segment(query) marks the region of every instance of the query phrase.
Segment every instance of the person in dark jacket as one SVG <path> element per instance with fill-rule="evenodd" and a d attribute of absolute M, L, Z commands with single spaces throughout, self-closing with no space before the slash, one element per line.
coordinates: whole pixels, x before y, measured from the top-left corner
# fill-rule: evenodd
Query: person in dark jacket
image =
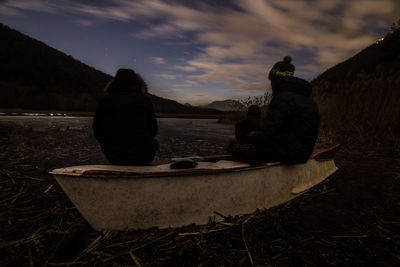
<path fill-rule="evenodd" d="M 267 116 L 265 118 L 260 129 L 249 134 L 248 137 L 249 142 L 258 148 L 265 149 L 273 154 L 279 155 L 280 161 L 288 164 L 303 163 L 308 160 L 313 150 L 318 135 L 320 123 L 320 117 L 318 107 L 311 97 L 312 88 L 310 83 L 302 79 L 293 76 L 295 68 L 291 63 L 291 56 L 286 56 L 283 61 L 276 63 L 270 71 L 268 76 L 271 82 L 271 86 L 273 91 L 273 97 L 269 105 Z"/>
<path fill-rule="evenodd" d="M 247 140 L 247 135 L 251 132 L 259 129 L 261 125 L 262 120 L 261 115 L 261 109 L 259 106 L 255 105 L 251 105 L 248 109 L 246 119 L 239 122 L 235 124 L 235 135 L 237 140 Z"/>
<path fill-rule="evenodd" d="M 159 145 L 155 137 L 158 132 L 158 128 L 154 110 L 151 101 L 145 94 L 145 86 L 139 76 L 132 69 L 119 69 L 115 77 L 106 88 L 106 95 L 99 102 L 94 116 L 93 125 L 94 136 L 98 141 L 105 156 L 111 164 L 122 165 L 148 165 L 154 158 L 156 153 L 159 149 Z"/>

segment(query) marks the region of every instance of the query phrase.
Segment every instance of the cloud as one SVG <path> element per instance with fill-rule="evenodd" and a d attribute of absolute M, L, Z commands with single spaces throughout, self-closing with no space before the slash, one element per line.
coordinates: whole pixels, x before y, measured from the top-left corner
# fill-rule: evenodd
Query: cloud
<path fill-rule="evenodd" d="M 57 9 L 53 6 L 55 5 L 50 4 L 46 1 L 36 0 L 15 0 L 11 1 L 6 1 L 0 2 L 1 8 L 8 9 L 11 13 L 7 15 L 12 15 L 18 13 L 19 13 L 19 11 L 27 10 L 34 11 L 45 12 L 49 13 L 52 12 L 56 12 Z"/>
<path fill-rule="evenodd" d="M 160 74 L 153 74 L 153 76 L 162 78 L 170 80 L 174 80 L 178 78 L 179 76 L 180 75 L 175 75 L 164 73 Z"/>
<path fill-rule="evenodd" d="M 0 4 L 0 14 L 6 16 L 20 16 L 23 14 L 20 11 L 14 8 L 6 6 L 1 6 L 1 2 Z"/>
<path fill-rule="evenodd" d="M 151 57 L 151 59 L 154 63 L 159 64 L 166 64 L 166 62 L 164 58 L 160 57 Z"/>
<path fill-rule="evenodd" d="M 79 19 L 75 20 L 75 22 L 76 23 L 83 26 L 91 26 L 95 25 L 95 22 L 92 20 L 82 19 Z"/>
<path fill-rule="evenodd" d="M 187 72 L 192 72 L 197 71 L 197 68 L 192 66 L 178 66 L 180 65 L 173 67 L 178 70 L 181 70 Z"/>
<path fill-rule="evenodd" d="M 183 83 L 176 83 L 175 86 L 178 87 L 199 87 L 200 85 L 200 83 L 196 81 L 188 80 L 188 79 L 187 77 Z"/>
<path fill-rule="evenodd" d="M 400 11 L 400 2 L 396 0 L 331 0 L 327 1 L 307 0 L 282 0 L 278 1 L 268 0 L 237 0 L 228 5 L 216 7 L 212 5 L 193 3 L 196 1 L 174 0 L 169 1 L 155 0 L 112 0 L 104 2 L 100 5 L 94 2 L 61 0 L 57 2 L 57 6 L 51 2 L 35 0 L 15 0 L 6 2 L 0 5 L 0 14 L 7 10 L 17 15 L 24 10 L 32 10 L 46 12 L 64 12 L 74 14 L 82 18 L 81 23 L 98 21 L 145 22 L 144 27 L 132 33 L 132 37 L 144 40 L 158 40 L 168 42 L 178 41 L 184 45 L 197 46 L 199 52 L 174 65 L 166 63 L 163 58 L 153 57 L 153 62 L 180 74 L 155 74 L 159 77 L 169 80 L 180 78 L 186 78 L 175 82 L 177 87 L 195 87 L 210 83 L 222 83 L 232 90 L 244 90 L 250 92 L 263 91 L 267 86 L 266 73 L 273 64 L 287 55 L 292 55 L 297 73 L 310 77 L 346 59 L 373 42 L 377 37 L 377 30 L 384 34 L 384 29 L 389 27 L 390 23 L 398 18 Z"/>
<path fill-rule="evenodd" d="M 243 92 L 246 90 L 240 89 L 226 89 L 223 91 L 228 92 L 234 92 L 235 93 L 239 92 Z"/>
<path fill-rule="evenodd" d="M 132 36 L 137 38 L 146 40 L 148 39 L 157 38 L 161 38 L 159 37 L 174 39 L 177 37 L 182 37 L 183 33 L 173 25 L 164 24 L 162 25 L 156 25 L 150 29 L 148 29 L 142 30 L 136 33 L 132 34 Z"/>
<path fill-rule="evenodd" d="M 161 90 L 157 90 L 157 92 L 165 94 L 180 92 L 184 91 L 180 89 L 159 89 Z"/>

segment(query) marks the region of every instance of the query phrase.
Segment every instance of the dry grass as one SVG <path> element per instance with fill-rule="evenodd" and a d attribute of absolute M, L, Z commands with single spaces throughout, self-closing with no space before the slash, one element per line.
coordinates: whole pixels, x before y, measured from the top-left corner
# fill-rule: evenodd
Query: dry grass
<path fill-rule="evenodd" d="M 393 182 L 400 174 L 398 160 L 386 159 L 372 151 L 359 151 L 351 158 L 342 153 L 338 157 L 339 173 L 291 202 L 269 210 L 257 210 L 250 214 L 231 216 L 214 212 L 225 221 L 216 223 L 213 219 L 206 225 L 189 225 L 181 228 L 136 230 L 132 231 L 95 232 L 76 209 L 47 171 L 55 167 L 83 164 L 101 163 L 103 159 L 99 148 L 91 135 L 85 131 L 45 132 L 31 132 L 24 129 L 9 129 L 0 136 L 0 226 L 2 230 L 0 236 L 0 265 L 11 266 L 227 266 L 292 266 L 363 265 L 367 264 L 384 265 L 394 265 L 400 263 L 400 240 L 399 185 Z M 198 148 L 198 144 L 192 143 L 193 148 Z"/>
<path fill-rule="evenodd" d="M 363 145 L 368 145 L 388 148 L 398 153 L 400 149 L 400 109 L 398 105 L 398 99 L 400 99 L 400 67 L 399 63 L 400 57 L 398 48 L 400 44 L 400 31 L 397 30 L 385 38 L 385 40 L 376 45 L 372 45 L 353 57 L 328 70 L 312 82 L 314 95 L 319 104 L 322 120 L 322 132 L 334 137 L 336 141 L 346 144 L 359 143 Z"/>
<path fill-rule="evenodd" d="M 356 90 L 350 93 L 346 90 L 340 92 L 336 95 L 330 95 L 323 99 L 317 99 L 319 103 L 321 115 L 321 135 L 330 137 L 334 143 L 352 144 L 357 143 L 365 145 L 390 148 L 394 151 L 400 152 L 400 110 L 397 106 L 397 100 L 400 96 L 399 92 L 389 92 L 386 94 L 371 89 L 370 95 L 363 95 L 363 97 L 355 97 L 358 95 Z"/>

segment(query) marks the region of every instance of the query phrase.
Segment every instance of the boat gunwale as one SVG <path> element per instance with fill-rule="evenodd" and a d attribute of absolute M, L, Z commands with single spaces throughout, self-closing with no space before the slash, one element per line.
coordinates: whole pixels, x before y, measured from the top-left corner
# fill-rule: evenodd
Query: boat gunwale
<path fill-rule="evenodd" d="M 157 172 L 135 172 L 119 171 L 97 170 L 87 170 L 80 174 L 75 175 L 70 173 L 69 174 L 61 173 L 57 173 L 49 172 L 54 175 L 73 178 L 89 178 L 93 179 L 100 178 L 105 179 L 128 178 L 156 178 L 176 176 L 185 176 L 196 175 L 215 174 L 235 172 L 254 170 L 262 169 L 280 165 L 282 164 L 278 162 L 273 163 L 266 163 L 254 165 L 237 167 L 232 168 L 212 169 L 188 169 L 171 171 Z"/>
<path fill-rule="evenodd" d="M 110 170 L 87 170 L 80 173 L 72 174 L 74 173 L 60 173 L 54 172 L 58 169 L 48 172 L 53 175 L 68 177 L 91 178 L 113 179 L 118 178 L 143 178 L 181 176 L 199 175 L 214 174 L 244 171 L 261 169 L 285 164 L 278 162 L 269 163 L 262 163 L 244 166 L 215 169 L 197 168 L 199 169 L 179 169 L 171 171 L 147 172 L 124 171 Z M 341 143 L 325 149 L 314 151 L 309 160 L 322 161 L 327 161 L 332 160 L 337 151 L 341 148 Z M 200 158 L 207 161 L 210 159 L 217 159 L 215 158 L 225 159 L 229 155 L 217 155 Z M 291 163 L 287 166 L 293 165 Z"/>

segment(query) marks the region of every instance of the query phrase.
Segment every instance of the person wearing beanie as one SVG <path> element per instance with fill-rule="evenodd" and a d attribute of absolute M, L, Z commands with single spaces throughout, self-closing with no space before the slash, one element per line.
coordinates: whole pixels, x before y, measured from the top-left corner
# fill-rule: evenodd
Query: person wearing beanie
<path fill-rule="evenodd" d="M 105 87 L 106 95 L 99 102 L 93 120 L 93 130 L 95 138 L 97 139 L 105 156 L 111 164 L 122 165 L 148 165 L 154 158 L 156 153 L 159 149 L 158 141 L 155 138 L 158 132 L 158 127 L 153 106 L 149 98 L 145 95 L 146 91 L 146 87 L 140 76 L 130 69 L 118 69 L 114 79 Z"/>
<path fill-rule="evenodd" d="M 311 155 L 318 135 L 320 123 L 320 117 L 318 107 L 311 96 L 312 89 L 310 83 L 303 79 L 294 76 L 295 67 L 291 64 L 292 58 L 288 55 L 281 61 L 276 63 L 269 72 L 268 74 L 273 92 L 273 96 L 268 108 L 267 115 L 264 119 L 259 129 L 248 134 L 247 138 L 250 144 L 255 147 L 255 153 L 248 153 L 249 161 L 260 161 L 265 162 L 278 161 L 287 164 L 305 163 Z"/>

